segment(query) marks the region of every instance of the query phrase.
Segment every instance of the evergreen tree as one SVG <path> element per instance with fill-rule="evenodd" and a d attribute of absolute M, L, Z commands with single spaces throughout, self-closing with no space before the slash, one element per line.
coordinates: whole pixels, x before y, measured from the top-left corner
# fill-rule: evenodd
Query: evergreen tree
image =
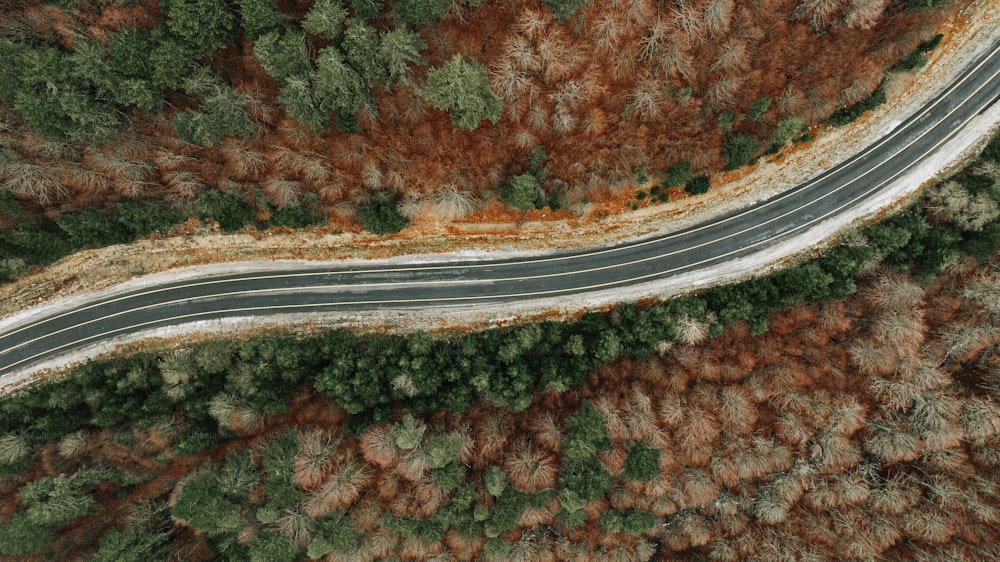
<path fill-rule="evenodd" d="M 420 65 L 424 64 L 419 52 L 428 46 L 420 35 L 404 26 L 399 26 L 382 35 L 379 47 L 380 57 L 387 70 L 387 79 L 390 84 L 397 83 L 405 83 L 410 64 Z"/>
<path fill-rule="evenodd" d="M 303 29 L 310 34 L 333 40 L 337 39 L 341 35 L 343 25 L 348 15 L 347 11 L 340 0 L 317 0 L 303 19 L 302 24 Z"/>
<path fill-rule="evenodd" d="M 485 119 L 495 124 L 499 118 L 502 108 L 500 101 L 491 90 L 486 70 L 478 61 L 467 62 L 459 54 L 455 54 L 449 61 L 440 67 L 431 69 L 428 73 L 426 86 L 421 92 L 422 97 L 433 107 L 449 112 L 453 123 L 464 130 L 474 130 Z"/>

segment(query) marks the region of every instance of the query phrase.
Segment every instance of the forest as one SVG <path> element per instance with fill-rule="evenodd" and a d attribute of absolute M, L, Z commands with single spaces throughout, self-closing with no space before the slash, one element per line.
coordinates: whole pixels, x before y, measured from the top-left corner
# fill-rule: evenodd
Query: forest
<path fill-rule="evenodd" d="M 304 337 L 275 333 L 124 354 L 82 364 L 54 379 L 0 399 L 0 558 L 16 560 L 493 561 L 1000 560 L 1000 253 L 1000 136 L 975 161 L 881 222 L 844 234 L 831 248 L 774 273 L 669 299 L 620 304 L 610 310 L 489 330 L 399 334 L 336 329 Z M 943 38 L 941 24 L 964 5 L 956 0 L 603 0 L 9 0 L 0 4 L 0 282 L 9 282 L 80 249 L 169 235 L 191 218 L 226 232 L 298 229 L 390 235 L 420 222 L 513 222 L 541 208 L 566 218 L 613 199 L 618 213 L 714 190 L 712 178 L 807 141 L 824 127 L 845 126 L 886 100 L 886 77 L 922 68 Z"/>
<path fill-rule="evenodd" d="M 918 202 L 877 224 L 848 234 L 821 256 L 773 274 L 663 302 L 628 304 L 566 322 L 545 322 L 465 334 L 368 334 L 336 330 L 311 338 L 276 337 L 211 341 L 200 345 L 84 363 L 64 378 L 0 400 L 0 554 L 28 559 L 175 560 L 713 560 L 981 560 L 998 558 L 1000 439 L 1000 253 L 1000 136 L 968 168 L 928 189 Z"/>
<path fill-rule="evenodd" d="M 651 0 L 547 0 L 516 3 L 475 0 L 160 0 L 11 0 L 0 5 L 0 279 L 7 282 L 78 249 L 120 243 L 169 231 L 192 216 L 228 230 L 306 227 L 391 234 L 414 222 L 513 221 L 535 208 L 564 217 L 593 211 L 615 212 L 708 191 L 712 172 L 735 169 L 811 136 L 806 127 L 825 121 L 843 125 L 884 98 L 879 86 L 891 70 L 920 68 L 939 38 L 938 27 L 963 3 L 934 0 L 771 0 L 750 3 L 722 0 L 670 3 Z M 663 181 L 629 205 L 601 206 L 649 180 Z"/>

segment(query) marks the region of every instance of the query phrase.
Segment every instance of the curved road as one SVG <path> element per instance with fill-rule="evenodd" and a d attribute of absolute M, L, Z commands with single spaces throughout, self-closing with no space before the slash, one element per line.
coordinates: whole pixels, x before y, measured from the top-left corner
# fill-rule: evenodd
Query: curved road
<path fill-rule="evenodd" d="M 1000 46 L 998 42 L 976 59 L 944 92 L 874 145 L 822 175 L 766 201 L 688 229 L 611 247 L 520 259 L 363 266 L 299 266 L 283 271 L 215 276 L 210 278 L 169 282 L 92 301 L 71 310 L 25 319 L 0 331 L 0 380 L 41 362 L 136 331 L 208 319 L 269 314 L 467 306 L 549 298 L 613 289 L 687 273 L 759 252 L 857 205 L 925 159 L 1000 97 Z"/>

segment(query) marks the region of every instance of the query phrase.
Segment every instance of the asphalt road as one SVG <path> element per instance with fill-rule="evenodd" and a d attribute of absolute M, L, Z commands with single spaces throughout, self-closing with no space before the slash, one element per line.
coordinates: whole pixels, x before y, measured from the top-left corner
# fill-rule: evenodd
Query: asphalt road
<path fill-rule="evenodd" d="M 927 157 L 957 133 L 963 125 L 1000 98 L 1000 44 L 994 44 L 939 96 L 865 151 L 819 176 L 773 198 L 694 227 L 617 246 L 520 259 L 439 263 L 427 262 L 425 255 L 415 265 L 369 266 L 297 266 L 284 271 L 228 275 L 167 283 L 94 301 L 65 312 L 27 319 L 0 332 L 0 378 L 42 361 L 136 331 L 208 319 L 289 313 L 453 307 L 536 300 L 618 288 L 695 271 L 759 252 L 859 204 Z"/>

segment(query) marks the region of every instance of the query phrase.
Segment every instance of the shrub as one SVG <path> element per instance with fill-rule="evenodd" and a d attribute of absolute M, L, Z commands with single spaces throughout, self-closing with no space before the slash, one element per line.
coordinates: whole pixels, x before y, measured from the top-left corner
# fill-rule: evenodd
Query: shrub
<path fill-rule="evenodd" d="M 723 131 L 728 132 L 732 130 L 735 115 L 733 109 L 727 108 L 718 114 L 717 119 L 718 127 Z"/>
<path fill-rule="evenodd" d="M 409 220 L 399 213 L 395 200 L 388 191 L 380 191 L 375 193 L 372 202 L 361 206 L 358 211 L 358 218 L 364 230 L 380 235 L 397 233 L 409 224 Z"/>
<path fill-rule="evenodd" d="M 535 208 L 537 202 L 545 196 L 544 191 L 542 190 L 538 180 L 534 175 L 528 174 L 521 174 L 513 178 L 504 188 L 502 194 L 503 201 L 510 207 L 521 210 L 527 210 Z"/>
<path fill-rule="evenodd" d="M 208 190 L 199 195 L 195 205 L 199 218 L 204 219 L 210 218 L 216 221 L 224 231 L 236 231 L 252 223 L 255 218 L 254 210 L 244 199 L 236 195 L 220 190 Z"/>
<path fill-rule="evenodd" d="M 679 187 L 685 185 L 691 178 L 691 163 L 688 161 L 682 161 L 672 166 L 666 173 L 661 185 L 663 187 Z"/>
<path fill-rule="evenodd" d="M 699 195 L 707 193 L 711 187 L 709 175 L 700 175 L 692 178 L 685 184 L 685 192 L 691 195 Z"/>
<path fill-rule="evenodd" d="M 883 86 L 880 85 L 871 95 L 852 106 L 838 110 L 826 120 L 835 126 L 842 126 L 852 122 L 866 112 L 879 106 L 886 102 L 886 95 Z"/>
<path fill-rule="evenodd" d="M 762 97 L 754 102 L 750 110 L 749 116 L 751 120 L 756 121 L 762 117 L 765 112 L 767 112 L 771 105 L 772 101 L 769 97 Z"/>
<path fill-rule="evenodd" d="M 734 170 L 751 163 L 757 150 L 757 143 L 753 139 L 741 134 L 731 134 L 727 138 L 724 144 L 724 150 L 728 157 L 728 161 L 725 167 L 726 170 Z"/>

